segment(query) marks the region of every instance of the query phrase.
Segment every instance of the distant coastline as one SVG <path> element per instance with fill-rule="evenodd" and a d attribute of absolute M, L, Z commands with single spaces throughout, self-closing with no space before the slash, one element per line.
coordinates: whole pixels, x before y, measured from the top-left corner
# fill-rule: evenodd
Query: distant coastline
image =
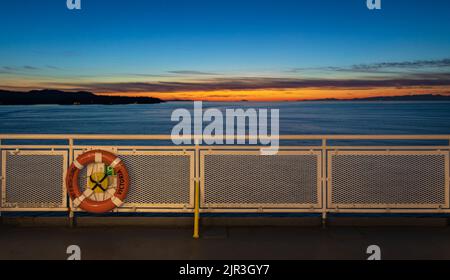
<path fill-rule="evenodd" d="M 332 98 L 324 99 L 302 100 L 297 100 L 300 102 L 324 102 L 328 101 L 333 102 L 338 102 L 361 101 L 367 101 L 371 102 L 382 101 L 450 101 L 450 96 L 437 94 L 422 94 L 420 95 L 414 95 L 392 96 L 383 96 L 363 98 L 343 99 L 338 99 Z"/>
<path fill-rule="evenodd" d="M 26 92 L 3 90 L 0 89 L 0 105 L 115 105 L 138 104 L 155 104 L 165 102 L 189 102 L 193 100 L 176 99 L 168 100 L 164 100 L 153 97 L 139 97 L 117 96 L 97 95 L 91 92 L 86 91 L 70 92 L 55 90 L 33 90 Z M 410 101 L 424 102 L 425 101 L 446 101 L 450 102 L 450 96 L 438 94 L 420 94 L 418 95 L 384 96 L 362 98 L 340 99 L 336 98 L 296 100 L 296 102 L 378 102 L 389 101 L 393 102 Z M 251 102 L 248 100 L 242 100 L 236 102 Z"/>
<path fill-rule="evenodd" d="M 68 92 L 56 90 L 34 90 L 27 92 L 23 92 L 0 90 L 0 105 L 108 105 L 131 104 L 154 104 L 164 102 L 166 102 L 158 98 L 150 97 L 136 97 L 114 96 L 105 96 L 95 95 L 94 93 L 85 91 L 73 92 Z"/>
<path fill-rule="evenodd" d="M 396 102 L 409 101 L 450 101 L 450 96 L 438 94 L 421 94 L 419 95 L 412 95 L 390 96 L 381 96 L 362 98 L 341 99 L 335 98 L 311 99 L 288 100 L 272 101 L 275 102 L 360 102 L 358 101 L 365 102 L 390 101 Z M 192 102 L 192 100 L 174 99 L 169 100 L 165 100 L 168 102 Z M 260 102 L 243 99 L 238 101 L 229 101 L 232 102 Z M 229 102 L 227 101 L 202 100 L 208 102 Z"/>

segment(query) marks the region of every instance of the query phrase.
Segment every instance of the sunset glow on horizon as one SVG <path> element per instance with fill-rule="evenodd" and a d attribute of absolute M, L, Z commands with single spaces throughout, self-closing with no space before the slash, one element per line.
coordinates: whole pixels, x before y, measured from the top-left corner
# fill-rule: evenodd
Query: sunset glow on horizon
<path fill-rule="evenodd" d="M 407 95 L 430 94 L 450 95 L 450 87 L 417 88 L 416 87 L 399 89 L 393 88 L 359 89 L 322 89 L 318 88 L 304 89 L 279 89 L 247 90 L 243 91 L 237 90 L 204 91 L 168 93 L 164 92 L 141 92 L 125 93 L 121 92 L 117 93 L 102 93 L 98 95 L 136 96 L 155 97 L 164 100 L 208 101 L 221 101 L 225 102 L 248 101 L 259 101 L 263 102 L 278 101 L 302 101 L 326 99 L 349 99 L 388 96 L 402 96 Z"/>

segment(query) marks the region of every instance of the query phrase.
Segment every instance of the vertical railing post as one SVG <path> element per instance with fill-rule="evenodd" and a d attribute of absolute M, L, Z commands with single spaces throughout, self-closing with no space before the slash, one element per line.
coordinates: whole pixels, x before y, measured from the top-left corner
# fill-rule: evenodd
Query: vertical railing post
<path fill-rule="evenodd" d="M 447 148 L 447 168 L 446 172 L 447 176 L 446 181 L 447 179 L 446 186 L 449 187 L 450 184 L 450 138 L 448 139 Z M 449 194 L 450 196 L 450 192 L 447 188 L 447 202 L 446 200 L 447 204 L 450 199 Z M 447 225 L 450 225 L 450 220 L 448 217 L 447 220 Z"/>
<path fill-rule="evenodd" d="M 194 227 L 193 238 L 198 239 L 199 237 L 199 232 L 200 212 L 199 214 L 200 201 L 199 172 L 199 163 L 200 159 L 199 148 L 199 141 L 200 140 L 195 137 L 194 136 L 195 146 L 195 177 L 194 204 Z"/>
<path fill-rule="evenodd" d="M 75 224 L 75 219 L 74 212 L 72 208 L 72 205 L 70 197 L 68 193 L 66 194 L 67 198 L 69 207 L 69 225 L 70 227 L 74 227 L 76 223 Z M 68 141 L 69 139 L 69 166 L 72 164 L 73 160 L 73 145 L 74 143 L 73 138 L 69 138 Z"/>
<path fill-rule="evenodd" d="M 327 159 L 326 152 L 327 154 L 327 139 L 323 137 L 322 142 L 322 148 L 321 146 L 322 152 L 322 220 L 321 218 L 322 223 L 322 227 L 324 228 L 326 227 L 327 217 L 327 207 L 328 185 L 328 180 Z"/>

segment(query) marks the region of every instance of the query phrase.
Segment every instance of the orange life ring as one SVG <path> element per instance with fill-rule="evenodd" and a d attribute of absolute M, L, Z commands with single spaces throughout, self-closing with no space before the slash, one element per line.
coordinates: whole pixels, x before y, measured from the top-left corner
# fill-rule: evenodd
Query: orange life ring
<path fill-rule="evenodd" d="M 82 154 L 71 164 L 67 173 L 66 180 L 66 185 L 74 207 L 78 207 L 86 211 L 96 213 L 102 213 L 110 211 L 117 207 L 120 207 L 125 199 L 129 188 L 129 176 L 126 167 L 122 161 L 115 155 L 113 153 L 101 150 L 93 150 Z M 109 199 L 102 201 L 96 201 L 89 199 L 90 196 L 94 191 L 88 188 L 82 193 L 81 193 L 78 182 L 79 173 L 84 167 L 91 163 L 104 163 L 109 166 L 112 167 L 117 175 L 117 187 L 115 191 Z"/>

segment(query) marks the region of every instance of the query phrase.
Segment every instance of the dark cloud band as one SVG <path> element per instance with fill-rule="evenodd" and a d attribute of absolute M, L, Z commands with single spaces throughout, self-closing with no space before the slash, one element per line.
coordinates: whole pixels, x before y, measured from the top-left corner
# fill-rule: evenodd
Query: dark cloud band
<path fill-rule="evenodd" d="M 273 89 L 290 89 L 313 88 L 368 88 L 391 87 L 430 86 L 450 86 L 450 73 L 440 73 L 439 75 L 427 74 L 415 74 L 408 78 L 396 79 L 382 79 L 378 80 L 370 79 L 335 79 L 306 79 L 284 78 L 267 78 L 253 77 L 231 78 L 219 78 L 207 80 L 200 82 L 153 82 L 149 83 L 143 82 L 113 83 L 66 84 L 63 85 L 78 90 L 89 90 L 95 92 L 181 92 L 204 91 L 231 90 L 250 90 Z M 60 84 L 55 84 L 55 86 L 63 86 Z"/>

